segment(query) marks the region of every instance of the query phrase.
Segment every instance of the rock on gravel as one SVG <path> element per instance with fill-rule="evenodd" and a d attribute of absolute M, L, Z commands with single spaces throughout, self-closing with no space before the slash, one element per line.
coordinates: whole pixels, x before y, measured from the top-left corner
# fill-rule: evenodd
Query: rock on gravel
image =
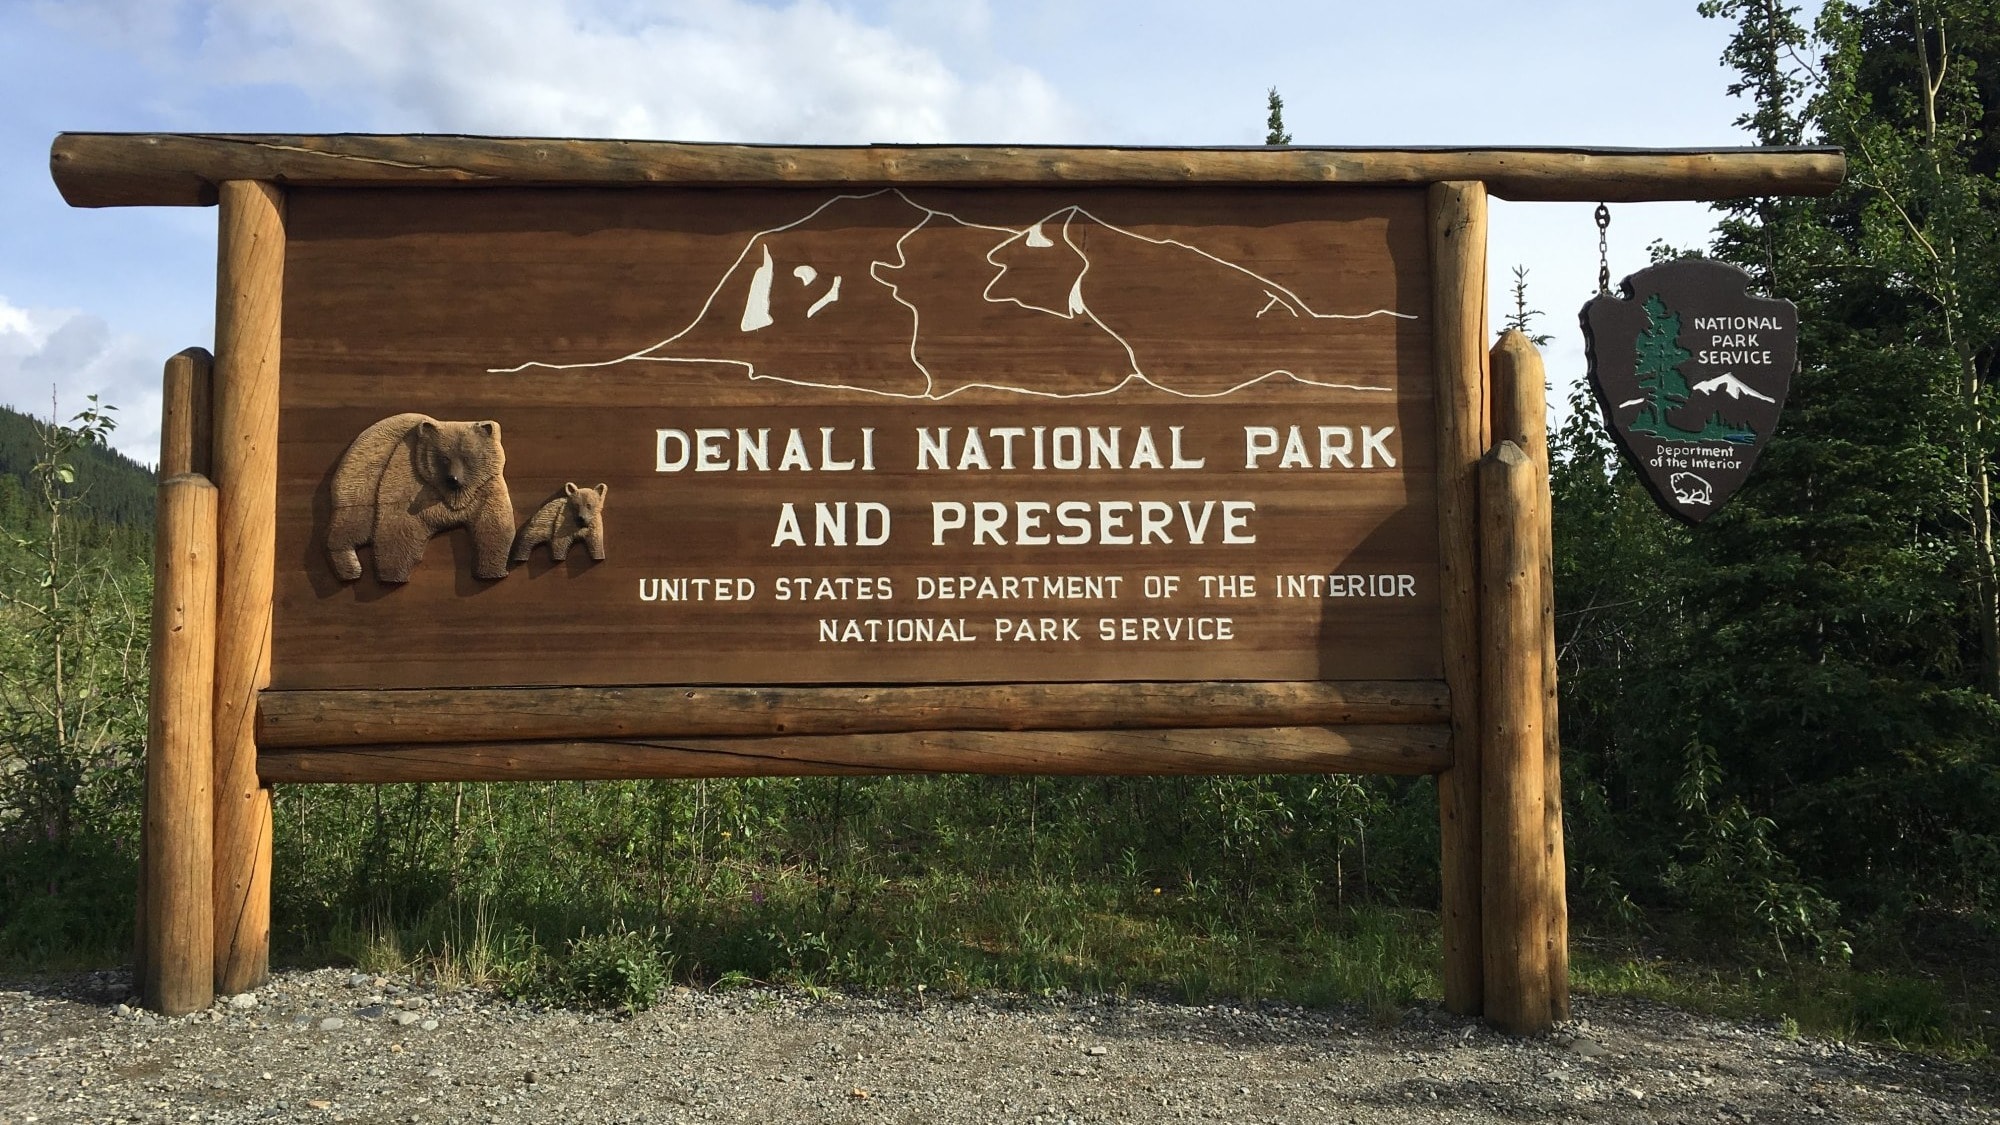
<path fill-rule="evenodd" d="M 481 991 L 443 991 L 423 981 L 324 970 L 280 973 L 245 1006 L 230 998 L 195 1016 L 160 1020 L 136 1008 L 123 972 L 0 980 L 0 1125 L 129 1122 L 753 1122 L 757 1125 L 833 1122 L 1309 1122 L 2000 1122 L 2000 1074 L 1913 1055 L 1782 1035 L 1774 1025 L 1720 1021 L 1642 1002 L 1578 999 L 1577 1022 L 1550 1036 L 1515 1040 L 1425 1006 L 1384 1021 L 1358 1009 L 1308 1009 L 1272 1004 L 1179 1005 L 1142 1000 L 982 998 L 917 1002 L 759 990 L 671 992 L 661 1006 L 635 1017 L 524 1006 Z"/>

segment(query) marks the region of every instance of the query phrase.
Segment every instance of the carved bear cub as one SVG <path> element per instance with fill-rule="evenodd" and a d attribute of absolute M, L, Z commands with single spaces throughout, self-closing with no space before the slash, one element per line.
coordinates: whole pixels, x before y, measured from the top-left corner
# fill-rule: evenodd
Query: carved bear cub
<path fill-rule="evenodd" d="M 432 536 L 462 526 L 472 533 L 475 575 L 494 580 L 507 574 L 507 553 L 515 528 L 510 496 L 502 473 L 505 459 L 498 422 L 439 421 L 420 413 L 407 413 L 380 420 L 358 436 L 341 458 L 332 481 L 333 511 L 326 545 L 333 571 L 344 580 L 358 579 L 363 571 L 355 547 L 372 543 L 376 578 L 385 583 L 405 583 Z"/>
<path fill-rule="evenodd" d="M 565 484 L 563 494 L 553 497 L 541 506 L 520 529 L 512 550 L 512 562 L 526 562 L 536 545 L 547 543 L 553 560 L 564 561 L 572 543 L 581 542 L 586 544 L 593 559 L 601 561 L 606 557 L 602 507 L 609 487 L 602 483 L 594 488 L 579 488 L 573 481 Z"/>

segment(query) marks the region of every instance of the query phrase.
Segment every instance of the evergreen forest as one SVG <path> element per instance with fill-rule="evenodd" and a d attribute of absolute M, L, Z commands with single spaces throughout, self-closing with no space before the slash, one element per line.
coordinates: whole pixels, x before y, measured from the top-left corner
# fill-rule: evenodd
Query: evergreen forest
<path fill-rule="evenodd" d="M 1994 494 L 2000 435 L 2000 9 L 1987 0 L 1834 0 L 1814 18 L 1776 0 L 1703 0 L 1701 12 L 1734 28 L 1726 56 L 1748 144 L 1842 146 L 1850 179 L 1827 199 L 1742 199 L 1718 206 L 1712 244 L 1654 252 L 1709 255 L 1750 270 L 1758 290 L 1799 304 L 1803 367 L 1750 483 L 1699 529 L 1667 519 L 1619 457 L 1593 404 L 1578 396 L 1551 433 L 1566 828 L 1577 987 L 1792 1019 L 1809 1028 L 1990 1057 L 2000 1038 L 2000 619 Z M 276 790 L 276 959 L 406 966 L 546 999 L 641 1006 L 671 980 L 710 986 L 755 981 L 913 992 L 1101 990 L 1367 1003 L 1386 1014 L 1437 993 L 1437 800 L 1431 780 L 1328 777 L 1089 779 L 948 777 L 283 787 Z M 0 411 L 0 964 L 40 969 L 124 963 L 130 950 L 144 749 L 152 476 L 107 448 L 115 415 L 96 402 L 60 422 Z M 1272 143 L 1289 142 L 1276 89 L 1268 101 Z M 1545 332 L 1522 303 L 1516 324 Z"/>

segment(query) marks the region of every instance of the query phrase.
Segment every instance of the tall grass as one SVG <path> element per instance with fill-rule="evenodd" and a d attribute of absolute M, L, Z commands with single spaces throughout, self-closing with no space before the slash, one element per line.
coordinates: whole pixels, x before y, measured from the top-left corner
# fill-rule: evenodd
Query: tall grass
<path fill-rule="evenodd" d="M 1149 990 L 1185 996 L 1272 996 L 1400 1002 L 1431 993 L 1431 920 L 1383 903 L 1430 893 L 1435 812 L 1429 782 L 1310 779 L 1091 780 L 952 777 L 290 788 L 278 791 L 277 834 L 282 948 L 314 958 L 334 953 L 509 981 L 579 938 L 646 931 L 679 978 L 703 983 L 759 981 L 956 993 L 995 988 L 1032 992 Z M 1367 844 L 1362 824 L 1388 839 Z"/>

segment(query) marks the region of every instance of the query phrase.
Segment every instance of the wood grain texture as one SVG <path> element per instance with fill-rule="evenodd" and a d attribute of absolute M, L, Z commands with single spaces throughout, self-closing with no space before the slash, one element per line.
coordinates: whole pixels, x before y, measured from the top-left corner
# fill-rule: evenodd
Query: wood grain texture
<path fill-rule="evenodd" d="M 1062 732 L 947 732 L 737 739 L 516 742 L 467 745 L 419 745 L 271 751 L 259 757 L 266 783 L 458 780 L 561 780 L 882 774 L 928 772 L 1060 775 L 1184 775 L 1299 773 L 1433 774 L 1449 764 L 1448 728 L 1441 726 L 1380 726 L 1376 727 Z"/>
<path fill-rule="evenodd" d="M 1547 436 L 1546 374 L 1542 357 L 1535 345 L 1519 330 L 1504 332 L 1491 351 L 1495 439 L 1515 442 L 1536 466 L 1540 479 L 1534 519 L 1540 577 L 1544 757 L 1543 761 L 1544 841 L 1551 899 L 1546 916 L 1550 930 L 1548 941 L 1551 1014 L 1556 1023 L 1570 1019 L 1568 930 L 1561 752 L 1558 704 L 1557 646 L 1555 634 L 1551 480 Z"/>
<path fill-rule="evenodd" d="M 1482 699 L 1482 851 L 1483 1015 L 1491 1024 L 1517 1034 L 1539 1033 L 1553 1027 L 1550 870 L 1545 842 L 1541 568 L 1539 535 L 1534 534 L 1543 488 L 1539 467 L 1511 441 L 1502 441 L 1481 465 Z"/>
<path fill-rule="evenodd" d="M 138 976 L 144 1004 L 171 1017 L 207 1008 L 214 1000 L 212 864 L 212 703 L 216 625 L 216 490 L 202 476 L 174 475 L 160 482 L 157 496 L 142 877 L 142 939 Z"/>
<path fill-rule="evenodd" d="M 186 349 L 167 360 L 163 374 L 163 395 L 159 476 L 162 480 L 180 474 L 208 475 L 212 471 L 213 417 L 212 408 L 213 358 L 207 350 L 198 347 Z"/>
<path fill-rule="evenodd" d="M 51 145 L 51 171 L 64 198 L 74 206 L 207 205 L 215 201 L 218 184 L 231 180 L 264 180 L 296 186 L 412 186 L 746 184 L 1203 184 L 1284 183 L 1423 186 L 1444 181 L 1484 181 L 1501 199 L 1582 201 L 1708 200 L 1757 195 L 1826 195 L 1845 175 L 1845 159 L 1837 149 L 1731 149 L 1707 150 L 1560 149 L 1086 148 L 1014 146 L 938 146 L 794 147 L 640 141 L 421 135 L 265 135 L 64 133 Z"/>
<path fill-rule="evenodd" d="M 1443 654 L 1452 709 L 1453 767 L 1440 776 L 1442 918 L 1444 935 L 1444 998 L 1447 1009 L 1462 1015 L 1478 1015 L 1483 1000 L 1480 907 L 1481 857 L 1480 656 L 1476 465 L 1487 443 L 1486 292 L 1487 193 L 1480 183 L 1440 183 L 1429 190 L 1434 324 L 1433 359 L 1437 391 L 1438 517 Z"/>
<path fill-rule="evenodd" d="M 265 691 L 259 699 L 258 742 L 260 749 L 406 743 L 575 740 L 767 735 L 825 735 L 937 730 L 991 731 L 1442 724 L 1449 720 L 1448 696 L 1440 682 L 1413 681 L 1370 683 L 1148 683 L 971 685 L 864 688 L 668 687 L 299 692 Z"/>
<path fill-rule="evenodd" d="M 1423 198 L 1411 190 L 858 191 L 742 190 L 294 191 L 289 195 L 273 686 L 283 690 L 659 684 L 1439 680 L 1428 271 Z M 334 465 L 367 427 L 399 412 L 498 424 L 517 521 L 572 484 L 606 486 L 607 559 L 534 551 L 503 580 L 473 580 L 464 529 L 432 537 L 405 584 L 379 582 L 363 547 L 361 580 L 340 581 L 326 552 Z M 1173 517 L 1162 539 L 1047 543 L 1059 505 L 1150 506 Z M 1039 544 L 943 528 L 933 505 L 1041 506 Z M 1393 596 L 1327 594 L 1328 574 L 1408 576 Z M 1120 447 L 1126 460 L 1063 464 L 1059 438 L 1085 433 Z M 1148 620 L 1228 622 L 1229 638 L 1124 635 Z M 1249 543 L 1225 543 L 1214 504 L 1254 504 Z M 861 545 L 851 513 L 875 503 L 893 528 L 884 543 Z M 1142 434 L 1170 461 L 1174 439 L 1198 469 L 1138 464 Z M 849 513 L 845 541 L 819 537 L 820 506 Z M 1253 428 L 1298 451 L 1245 454 Z M 1207 577 L 1253 578 L 1255 594 L 1205 589 Z M 1037 593 L 1045 578 L 1084 582 L 1081 595 Z M 943 433 L 948 466 L 925 461 L 925 437 Z M 962 642 L 904 632 L 949 622 Z M 830 469 L 857 460 L 869 433 L 875 468 Z M 804 541 L 779 541 L 789 503 Z M 750 596 L 708 597 L 718 577 Z M 710 469 L 687 443 L 714 440 Z"/>
<path fill-rule="evenodd" d="M 271 838 L 270 794 L 257 780 L 254 728 L 256 694 L 269 684 L 275 533 L 281 315 L 285 261 L 284 199 L 280 190 L 266 183 L 231 181 L 220 188 L 213 461 L 218 498 L 218 620 L 214 720 L 215 981 L 221 991 L 238 994 L 261 983 L 268 975 Z"/>

